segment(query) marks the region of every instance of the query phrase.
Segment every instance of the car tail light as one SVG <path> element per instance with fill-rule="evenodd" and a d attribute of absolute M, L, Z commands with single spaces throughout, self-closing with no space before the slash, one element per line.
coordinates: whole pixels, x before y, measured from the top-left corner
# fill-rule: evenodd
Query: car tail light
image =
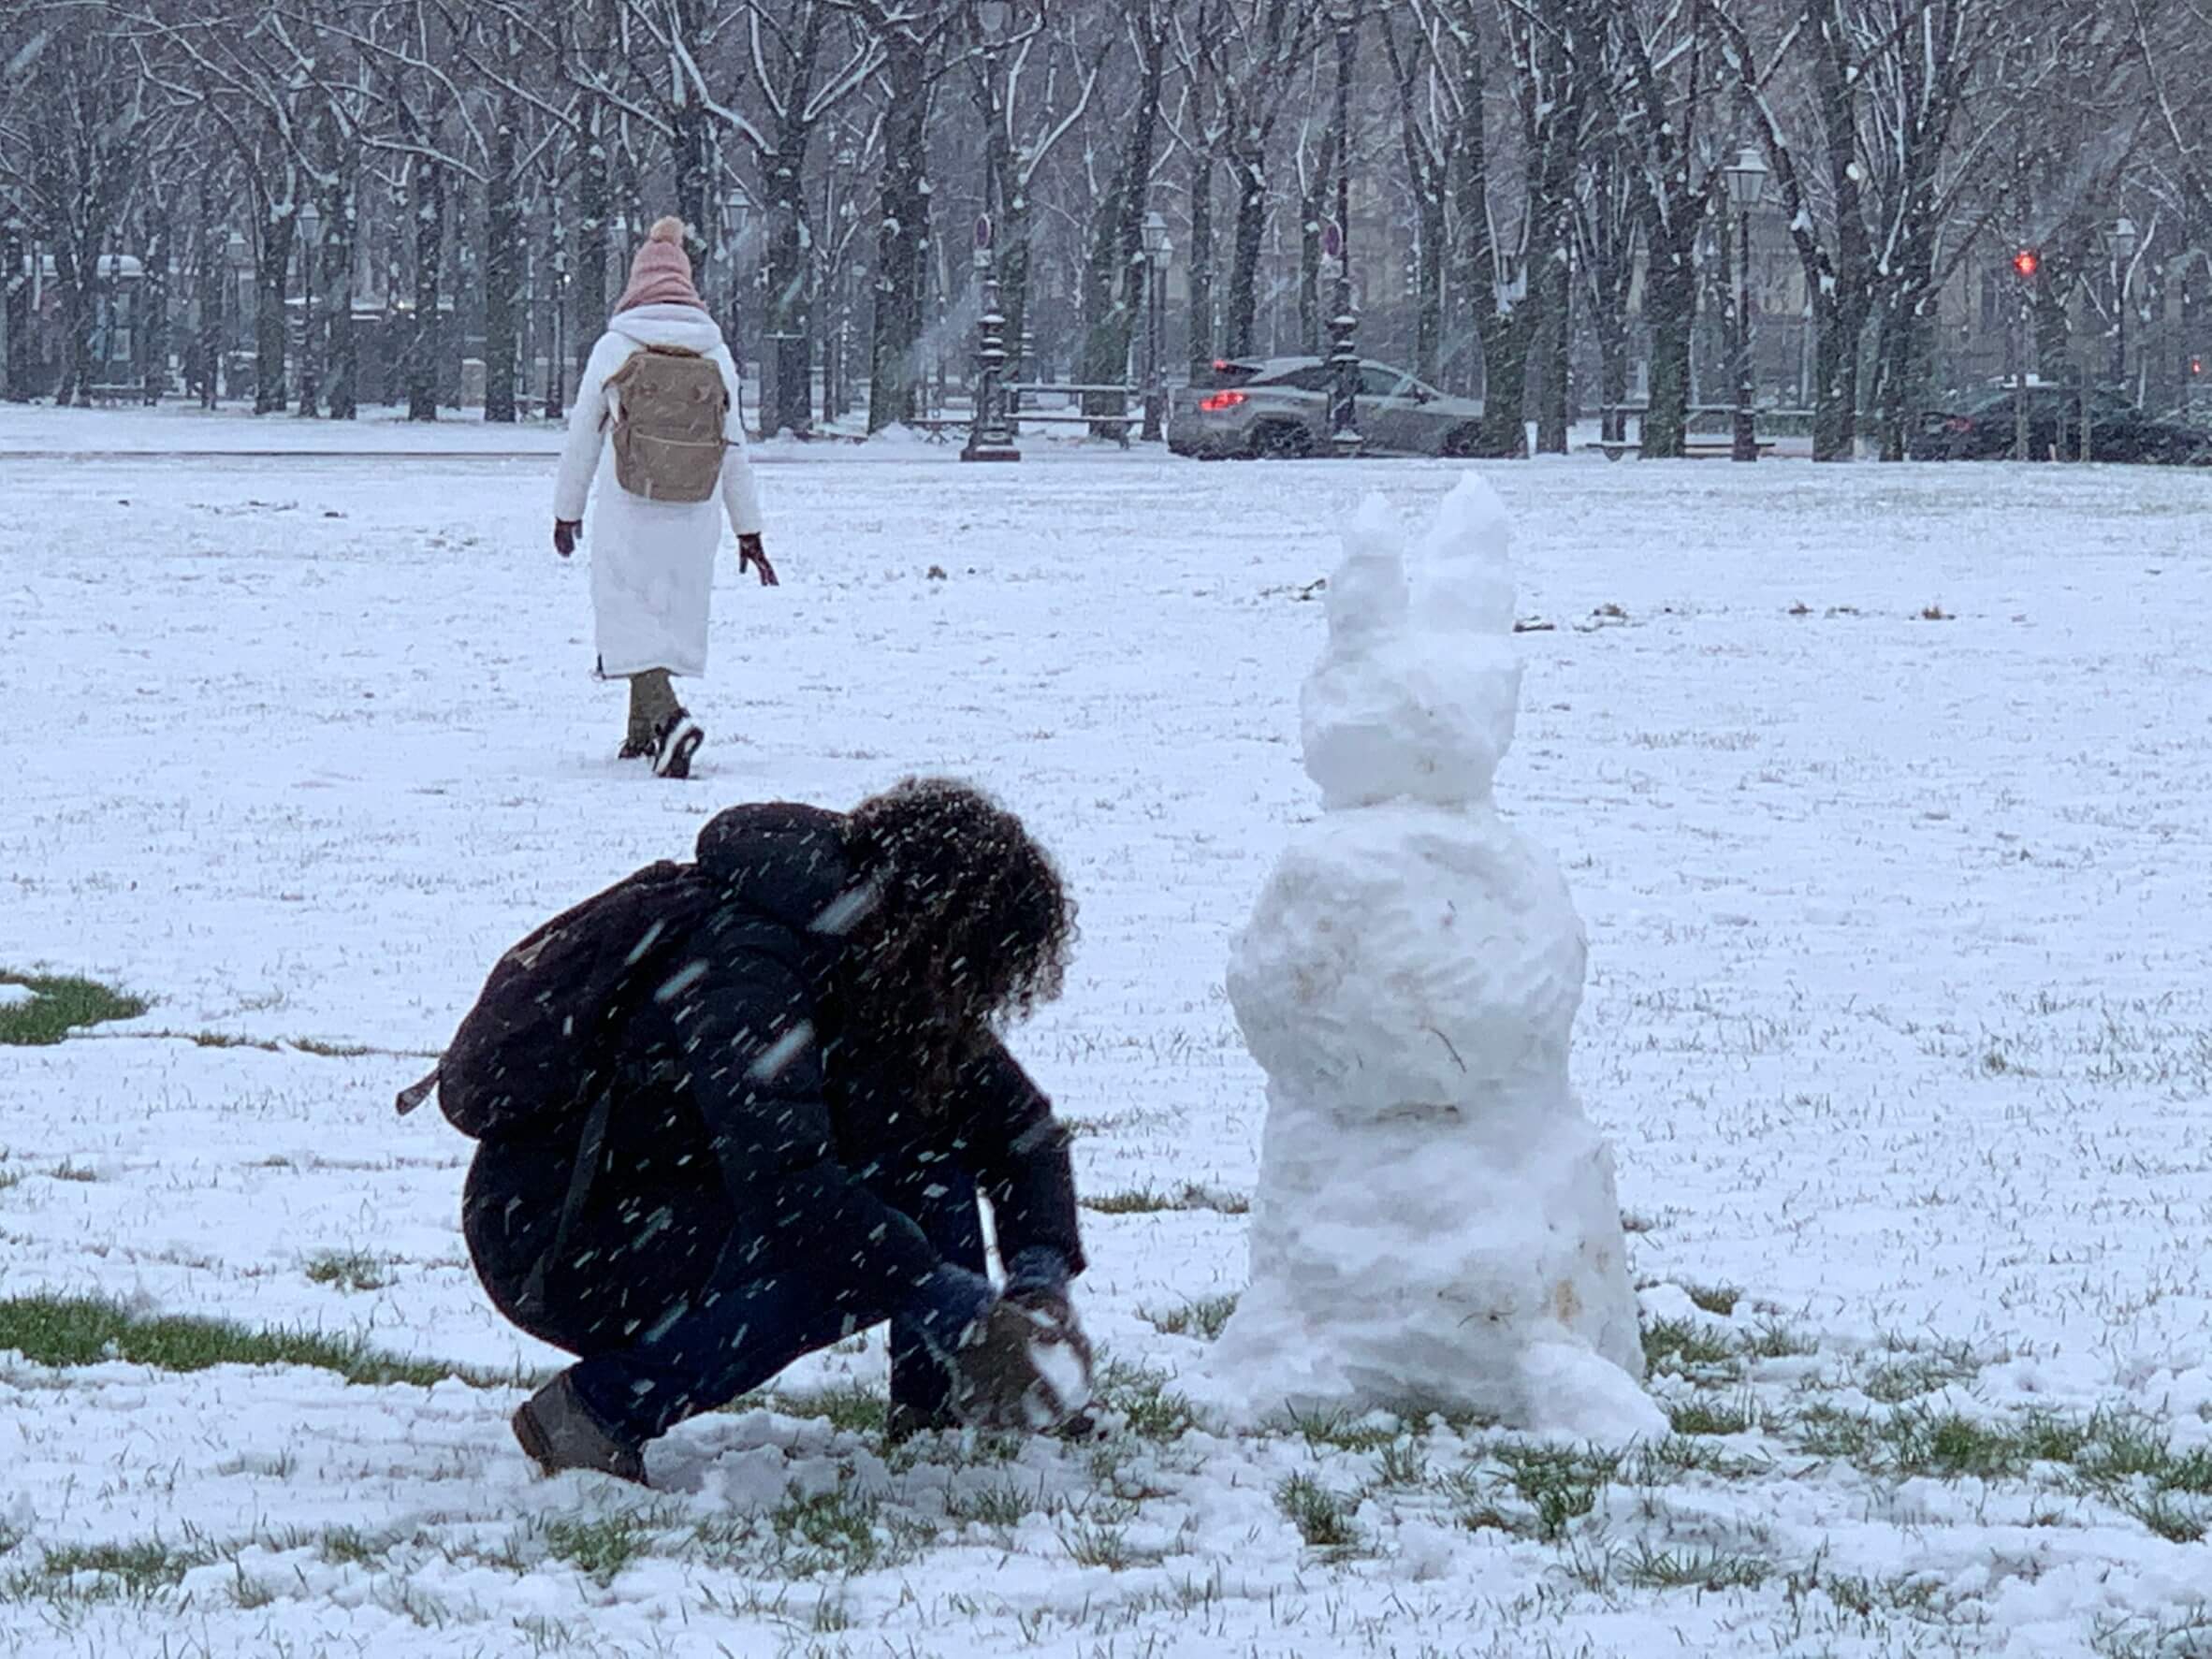
<path fill-rule="evenodd" d="M 1954 416 L 1945 421 L 1945 430 L 1955 434 L 1965 434 L 1973 431 L 1975 423 L 1970 418 L 1959 416 Z"/>
<path fill-rule="evenodd" d="M 1217 413 L 1235 408 L 1248 401 L 1248 396 L 1241 391 L 1223 391 L 1207 397 L 1201 400 L 1199 406 L 1201 411 L 1209 413 Z"/>

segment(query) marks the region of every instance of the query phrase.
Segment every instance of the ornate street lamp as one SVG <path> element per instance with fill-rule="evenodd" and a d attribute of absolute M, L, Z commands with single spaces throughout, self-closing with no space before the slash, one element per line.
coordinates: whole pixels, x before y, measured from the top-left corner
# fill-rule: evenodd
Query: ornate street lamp
<path fill-rule="evenodd" d="M 2110 375 L 2125 396 L 2126 378 L 2126 329 L 2130 265 L 2138 245 L 2138 233 L 2132 219 L 2122 215 L 2103 229 L 2103 240 L 2111 264 L 2115 316 Z"/>
<path fill-rule="evenodd" d="M 1738 218 L 1738 266 L 1735 302 L 1737 315 L 1733 345 L 1737 387 L 1732 459 L 1754 463 L 1758 458 L 1754 419 L 1749 306 L 1751 215 L 1764 198 L 1769 169 L 1755 147 L 1744 146 L 1736 162 L 1724 170 L 1731 205 Z"/>
<path fill-rule="evenodd" d="M 1022 457 L 1008 421 L 1002 386 L 1007 356 L 996 264 L 995 234 L 990 213 L 997 201 L 995 131 L 985 130 L 986 175 L 982 212 L 976 219 L 974 261 L 981 297 L 976 379 L 969 434 L 961 453 L 963 461 L 1018 461 Z M 985 119 L 995 125 L 1001 107 L 1000 55 L 1012 33 L 1016 14 L 1011 0 L 972 0 L 972 22 L 985 59 Z"/>
<path fill-rule="evenodd" d="M 1157 210 L 1146 213 L 1142 230 L 1142 244 L 1147 274 L 1146 400 L 1142 436 L 1144 442 L 1158 442 L 1162 439 L 1165 395 L 1162 346 L 1165 314 L 1166 281 L 1174 248 L 1164 215 Z"/>
<path fill-rule="evenodd" d="M 1364 444 L 1356 420 L 1360 366 L 1349 255 L 1352 61 L 1356 29 L 1361 16 L 1361 0 L 1330 0 L 1329 16 L 1335 31 L 1337 159 L 1336 218 L 1332 238 L 1337 263 L 1336 303 L 1331 324 L 1334 386 L 1331 420 L 1331 441 L 1333 453 L 1346 458 L 1358 454 Z"/>

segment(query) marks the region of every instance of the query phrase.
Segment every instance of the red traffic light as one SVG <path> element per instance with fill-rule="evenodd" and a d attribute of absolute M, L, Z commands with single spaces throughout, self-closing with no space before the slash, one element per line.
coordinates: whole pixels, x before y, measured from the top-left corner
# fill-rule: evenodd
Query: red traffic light
<path fill-rule="evenodd" d="M 2040 255 L 2035 249 L 2026 248 L 2016 253 L 2012 260 L 2012 266 L 2017 275 L 2024 279 L 2032 279 L 2040 269 Z"/>

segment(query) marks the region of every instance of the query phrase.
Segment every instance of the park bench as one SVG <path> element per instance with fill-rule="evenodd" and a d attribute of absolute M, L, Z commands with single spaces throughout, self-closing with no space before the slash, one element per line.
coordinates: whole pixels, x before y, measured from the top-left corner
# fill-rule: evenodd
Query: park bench
<path fill-rule="evenodd" d="M 1123 448 L 1130 447 L 1129 426 L 1142 416 L 1129 414 L 1128 405 L 1142 399 L 1140 387 L 1119 384 L 1038 383 L 1011 383 L 1005 388 L 1011 400 L 1007 416 L 1017 433 L 1024 424 L 1072 424 L 1105 428 Z M 1055 395 L 1073 400 L 1091 398 L 1116 398 L 1122 405 L 1118 412 L 1093 414 L 1072 406 L 1041 409 L 1026 406 L 1022 400 L 1028 394 Z"/>

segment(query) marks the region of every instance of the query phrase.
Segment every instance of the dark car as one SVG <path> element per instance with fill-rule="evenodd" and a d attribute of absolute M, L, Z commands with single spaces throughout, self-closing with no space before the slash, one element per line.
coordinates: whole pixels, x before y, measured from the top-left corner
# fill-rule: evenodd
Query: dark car
<path fill-rule="evenodd" d="M 2178 421 L 2150 415 L 2113 391 L 2093 388 L 2088 394 L 2091 458 L 2098 461 L 2168 464 L 2212 464 L 2212 433 Z M 1957 408 L 1929 414 L 1907 447 L 1915 460 L 2005 459 L 2015 456 L 2016 444 L 2016 389 L 2005 386 Z M 2081 458 L 2081 389 L 2074 386 L 2032 384 L 2027 387 L 2029 458 L 2075 460 Z"/>
<path fill-rule="evenodd" d="M 1323 358 L 1306 357 L 1227 359 L 1214 364 L 1210 385 L 1194 385 L 1174 393 L 1166 435 L 1171 452 L 1203 458 L 1289 458 L 1329 453 L 1337 370 Z M 1484 408 L 1480 400 L 1449 396 L 1390 366 L 1363 360 L 1360 365 L 1356 407 L 1363 455 L 1452 456 L 1474 453 Z"/>

